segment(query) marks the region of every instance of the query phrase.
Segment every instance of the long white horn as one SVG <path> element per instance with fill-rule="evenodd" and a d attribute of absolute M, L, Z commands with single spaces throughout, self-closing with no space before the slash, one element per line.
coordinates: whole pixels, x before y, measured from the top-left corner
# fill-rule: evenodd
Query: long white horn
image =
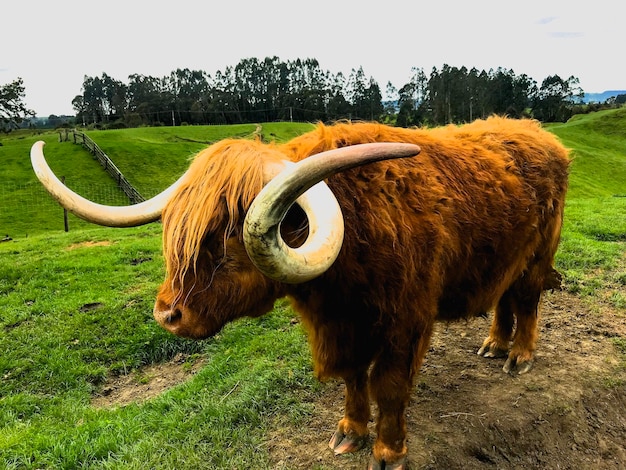
<path fill-rule="evenodd" d="M 308 281 L 324 273 L 334 262 L 339 254 L 343 241 L 344 226 L 340 208 L 333 194 L 322 180 L 332 175 L 360 165 L 382 160 L 415 156 L 421 151 L 417 145 L 398 143 L 372 143 L 345 147 L 321 153 L 307 158 L 295 164 L 289 165 L 266 185 L 253 202 L 244 221 L 244 241 L 248 254 L 258 269 L 270 278 L 289 283 L 299 283 Z M 302 246 L 295 248 L 288 246 L 280 235 L 280 224 L 291 206 L 301 196 L 298 201 L 309 218 L 309 236 Z"/>
<path fill-rule="evenodd" d="M 59 180 L 50 168 L 45 159 L 43 152 L 45 142 L 39 141 L 32 145 L 30 156 L 32 165 L 36 175 L 48 192 L 66 209 L 82 219 L 96 224 L 113 227 L 131 227 L 146 224 L 158 220 L 164 207 L 185 176 L 181 176 L 175 183 L 161 193 L 146 201 L 131 206 L 108 206 L 92 202 L 72 191 Z"/>

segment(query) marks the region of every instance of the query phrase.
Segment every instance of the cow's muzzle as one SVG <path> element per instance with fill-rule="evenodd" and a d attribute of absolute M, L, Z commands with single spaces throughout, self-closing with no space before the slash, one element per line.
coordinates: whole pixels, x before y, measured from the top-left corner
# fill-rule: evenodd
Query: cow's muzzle
<path fill-rule="evenodd" d="M 178 336 L 195 339 L 203 339 L 211 335 L 205 325 L 197 321 L 197 316 L 185 307 L 167 305 L 164 301 L 157 300 L 153 310 L 153 316 L 162 328 Z"/>

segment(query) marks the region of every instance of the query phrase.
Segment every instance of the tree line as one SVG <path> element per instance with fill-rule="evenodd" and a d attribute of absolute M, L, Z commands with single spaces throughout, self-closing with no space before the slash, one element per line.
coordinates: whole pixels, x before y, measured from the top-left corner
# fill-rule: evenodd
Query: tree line
<path fill-rule="evenodd" d="M 513 71 L 500 68 L 488 71 L 443 65 L 441 69 L 433 68 L 428 77 L 422 68 L 412 68 L 410 80 L 399 89 L 387 82 L 384 99 L 380 86 L 373 77 L 367 77 L 361 66 L 347 75 L 322 70 L 316 59 L 282 61 L 276 57 L 261 59 L 251 58 L 241 60 L 237 65 L 211 75 L 199 70 L 178 69 L 161 78 L 136 74 L 130 75 L 126 84 L 104 73 L 99 77 L 85 77 L 81 93 L 72 102 L 79 124 L 118 126 L 201 124 L 227 124 L 276 121 L 332 121 L 342 119 L 382 121 L 402 126 L 460 123 L 494 114 L 506 114 L 513 117 L 531 116 L 543 121 L 565 121 L 573 114 L 576 104 L 581 102 L 584 95 L 576 76 L 563 79 L 556 75 L 547 77 L 540 85 L 527 75 L 516 75 Z"/>
<path fill-rule="evenodd" d="M 237 65 L 217 72 L 212 76 L 203 71 L 184 69 L 178 69 L 161 78 L 136 74 L 130 75 L 126 84 L 103 73 L 101 77 L 85 77 L 81 95 L 76 96 L 72 103 L 78 120 L 86 124 L 120 122 L 129 125 L 229 124 L 266 121 L 323 121 L 342 118 L 377 119 L 383 113 L 382 98 L 378 84 L 371 78 L 367 78 L 361 68 L 355 70 L 347 77 L 322 70 L 315 59 L 297 60 L 284 62 L 275 57 L 260 60 L 253 58 L 241 60 Z"/>
<path fill-rule="evenodd" d="M 575 113 L 584 112 L 582 101 L 584 94 L 576 77 L 561 78 L 557 75 L 548 76 L 539 84 L 526 74 L 516 75 L 513 70 L 498 68 L 489 71 L 444 65 L 440 68 L 434 67 L 428 75 L 422 68 L 413 67 L 408 81 L 399 88 L 388 82 L 383 93 L 375 78 L 365 75 L 362 66 L 347 75 L 323 70 L 316 59 L 282 61 L 277 56 L 263 59 L 249 58 L 212 75 L 200 70 L 178 69 L 163 77 L 132 74 L 125 83 L 105 73 L 96 77 L 85 76 L 81 91 L 72 101 L 76 124 L 97 127 L 124 127 L 195 124 L 228 124 L 277 121 L 296 121 L 375 120 L 404 127 L 467 122 L 494 114 L 504 114 L 514 117 L 529 116 L 546 122 L 565 121 Z M 0 89 L 5 91 L 8 112 L 0 113 L 0 121 L 7 123 L 29 113 L 20 100 L 24 95 L 23 83 L 19 80 Z M 0 93 L 0 112 L 4 94 Z M 55 122 L 56 116 L 50 116 L 49 121 Z"/>

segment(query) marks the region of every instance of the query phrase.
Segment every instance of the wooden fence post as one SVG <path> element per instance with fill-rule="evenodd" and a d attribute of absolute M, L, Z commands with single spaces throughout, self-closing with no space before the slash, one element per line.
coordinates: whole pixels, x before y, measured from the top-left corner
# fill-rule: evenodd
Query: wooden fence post
<path fill-rule="evenodd" d="M 65 232 L 69 232 L 69 228 L 68 213 L 67 209 L 65 207 L 63 208 L 64 220 L 64 228 Z M 65 186 L 65 177 L 64 175 L 61 179 L 62 182 Z"/>

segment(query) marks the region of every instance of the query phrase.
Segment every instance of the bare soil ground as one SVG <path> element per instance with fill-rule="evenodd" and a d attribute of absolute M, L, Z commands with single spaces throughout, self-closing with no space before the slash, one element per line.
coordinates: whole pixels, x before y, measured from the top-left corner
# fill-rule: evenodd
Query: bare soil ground
<path fill-rule="evenodd" d="M 179 353 L 174 359 L 166 363 L 152 365 L 126 375 L 117 376 L 107 381 L 100 393 L 92 398 L 91 404 L 96 407 L 109 407 L 141 402 L 157 396 L 172 387 L 184 381 L 197 372 L 203 365 L 203 361 L 194 361 L 191 365 L 185 356 Z"/>
<path fill-rule="evenodd" d="M 447 324 L 439 324 L 415 388 L 407 414 L 409 456 L 411 469 L 515 469 L 522 468 L 561 469 L 626 469 L 626 363 L 612 338 L 626 338 L 626 314 L 604 306 L 591 306 L 564 292 L 553 292 L 544 297 L 541 313 L 541 334 L 534 368 L 527 374 L 520 376 L 507 375 L 501 369 L 505 359 L 487 359 L 477 356 L 476 352 L 488 331 L 490 318 Z M 343 384 L 329 381 L 313 406 L 313 412 L 308 422 L 297 428 L 277 422 L 266 444 L 275 469 L 362 469 L 366 466 L 374 436 L 373 423 L 369 446 L 352 455 L 334 456 L 326 445 L 343 410 Z M 180 361 L 141 372 L 147 380 L 128 379 L 108 385 L 109 393 L 95 400 L 100 407 L 148 398 L 184 379 L 194 369 L 184 368 Z"/>

